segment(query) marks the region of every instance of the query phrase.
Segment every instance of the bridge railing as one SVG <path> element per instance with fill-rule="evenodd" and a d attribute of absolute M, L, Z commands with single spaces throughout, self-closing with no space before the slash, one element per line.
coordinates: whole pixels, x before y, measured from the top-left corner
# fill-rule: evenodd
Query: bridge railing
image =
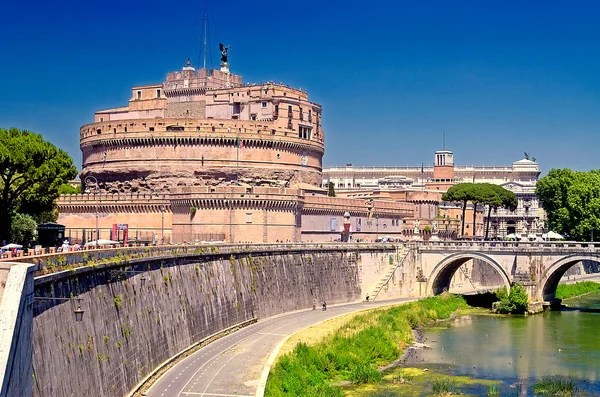
<path fill-rule="evenodd" d="M 117 263 L 123 262 L 131 259 L 169 257 L 190 254 L 233 254 L 243 252 L 258 252 L 281 251 L 293 252 L 304 251 L 334 251 L 347 250 L 351 251 L 372 249 L 381 250 L 395 250 L 397 244 L 351 243 L 326 243 L 322 244 L 310 243 L 248 244 L 200 243 L 198 244 L 182 245 L 136 246 L 113 248 L 95 249 L 89 250 L 26 256 L 0 260 L 0 262 L 7 261 L 25 263 L 32 263 L 36 265 L 36 276 L 44 275 L 86 266 L 95 266 L 100 264 Z"/>
<path fill-rule="evenodd" d="M 409 242 L 408 246 L 421 250 L 476 250 L 499 251 L 547 251 L 566 252 L 597 251 L 600 247 L 600 242 L 586 242 L 564 241 L 541 242 L 529 241 L 479 241 L 457 240 L 447 240 L 443 241 L 427 241 Z"/>

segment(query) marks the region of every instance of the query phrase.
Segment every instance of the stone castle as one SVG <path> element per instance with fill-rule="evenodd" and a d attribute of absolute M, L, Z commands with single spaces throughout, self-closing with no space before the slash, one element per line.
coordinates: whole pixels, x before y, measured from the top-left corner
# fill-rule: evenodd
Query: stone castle
<path fill-rule="evenodd" d="M 404 218 L 412 217 L 415 208 L 412 203 L 328 197 L 326 189 L 321 188 L 325 136 L 322 127 L 322 107 L 309 100 L 307 92 L 277 83 L 243 84 L 241 76 L 229 72 L 229 65 L 221 63 L 221 70 L 196 70 L 189 62 L 179 71 L 170 73 L 162 84 L 133 87 L 128 106 L 95 112 L 94 122 L 80 128 L 80 142 L 83 158 L 81 177 L 84 194 L 63 196 L 59 200 L 59 222 L 66 226 L 66 236 L 77 242 L 105 239 L 119 240 L 123 238 L 122 230 L 126 228 L 129 241 L 168 243 L 219 240 L 231 242 L 329 241 L 339 238 L 345 223 L 351 222 L 350 231 L 355 239 L 375 240 L 379 235 L 400 235 Z"/>

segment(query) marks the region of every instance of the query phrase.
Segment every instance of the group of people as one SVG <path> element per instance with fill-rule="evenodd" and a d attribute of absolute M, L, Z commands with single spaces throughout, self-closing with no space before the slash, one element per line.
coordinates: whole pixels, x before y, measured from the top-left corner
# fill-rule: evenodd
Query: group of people
<path fill-rule="evenodd" d="M 327 305 L 325 301 L 323 301 L 322 306 L 322 310 L 325 311 L 327 310 Z M 313 310 L 316 310 L 316 299 L 313 299 Z"/>

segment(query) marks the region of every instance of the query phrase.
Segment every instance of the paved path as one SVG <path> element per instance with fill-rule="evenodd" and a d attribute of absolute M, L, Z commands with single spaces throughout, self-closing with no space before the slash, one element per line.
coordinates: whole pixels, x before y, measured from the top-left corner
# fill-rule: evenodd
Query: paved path
<path fill-rule="evenodd" d="M 356 311 L 405 302 L 414 299 L 399 299 L 386 301 L 366 302 L 329 306 L 325 312 L 320 309 L 294 312 L 265 319 L 222 338 L 202 348 L 173 367 L 156 382 L 148 392 L 148 397 L 180 397 L 193 396 L 216 397 L 242 397 L 255 396 L 261 374 L 272 352 L 284 338 L 305 328 L 330 318 Z"/>

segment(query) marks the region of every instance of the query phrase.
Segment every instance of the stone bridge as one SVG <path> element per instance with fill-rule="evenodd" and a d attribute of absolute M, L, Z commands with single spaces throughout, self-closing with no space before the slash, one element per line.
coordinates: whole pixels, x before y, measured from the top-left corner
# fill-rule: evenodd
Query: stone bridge
<path fill-rule="evenodd" d="M 451 279 L 460 266 L 473 259 L 489 264 L 507 287 L 518 281 L 526 287 L 533 301 L 553 302 L 557 283 L 567 270 L 580 261 L 599 261 L 598 246 L 590 243 L 414 242 L 404 244 L 300 244 L 131 247 L 94 250 L 13 258 L 0 264 L 0 284 L 4 289 L 0 306 L 0 375 L 2 382 L 0 397 L 8 396 L 65 397 L 74 395 L 116 397 L 131 395 L 164 364 L 190 347 L 220 333 L 263 318 L 290 311 L 310 309 L 314 299 L 332 304 L 361 300 L 367 292 L 378 299 L 435 295 L 449 288 Z M 77 302 L 85 312 L 82 322 L 77 322 L 73 316 Z M 59 298 L 64 300 L 39 300 L 38 297 Z"/>
<path fill-rule="evenodd" d="M 467 242 L 463 241 L 435 242 L 409 243 L 410 251 L 405 260 L 404 267 L 416 270 L 415 281 L 424 286 L 425 295 L 435 295 L 449 289 L 451 279 L 460 266 L 473 259 L 485 262 L 499 274 L 505 286 L 509 288 L 514 283 L 520 283 L 525 287 L 532 302 L 545 302 L 552 303 L 555 299 L 556 289 L 560 280 L 569 268 L 582 261 L 600 262 L 600 244 L 567 242 L 553 243 L 527 242 Z"/>

